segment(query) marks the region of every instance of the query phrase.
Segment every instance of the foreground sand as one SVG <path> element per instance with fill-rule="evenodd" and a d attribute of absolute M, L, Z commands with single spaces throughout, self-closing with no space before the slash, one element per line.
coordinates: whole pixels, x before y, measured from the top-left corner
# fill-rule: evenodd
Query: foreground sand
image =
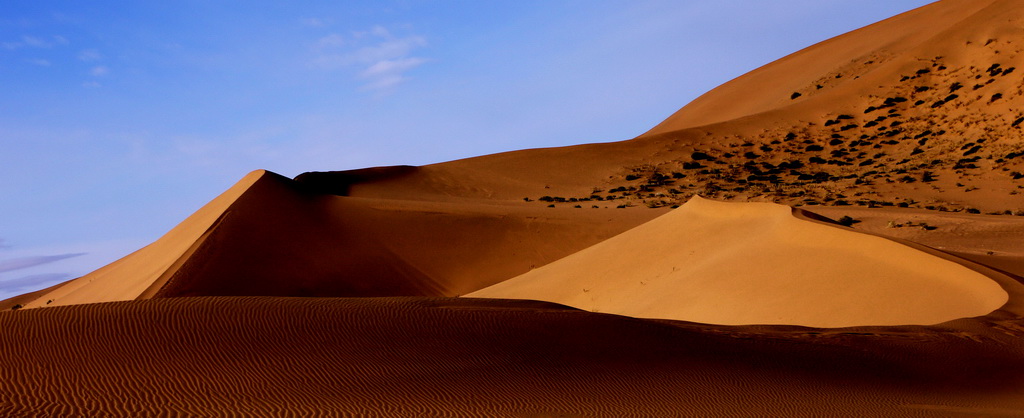
<path fill-rule="evenodd" d="M 209 298 L 161 299 L 0 312 L 0 394 L 0 415 L 13 416 L 265 415 L 481 416 L 726 416 L 777 415 L 968 416 L 1024 413 L 1024 322 L 1001 311 L 986 318 L 955 321 L 937 326 L 828 329 L 789 327 L 733 327 L 643 320 L 578 311 L 538 302 L 423 298 Z"/>

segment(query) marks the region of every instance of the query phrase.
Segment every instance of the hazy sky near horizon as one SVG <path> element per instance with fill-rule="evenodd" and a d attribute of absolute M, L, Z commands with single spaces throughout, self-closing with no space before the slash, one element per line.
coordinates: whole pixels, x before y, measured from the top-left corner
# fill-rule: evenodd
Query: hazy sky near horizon
<path fill-rule="evenodd" d="M 90 1 L 4 0 L 0 10 L 0 300 L 80 276 L 150 243 L 251 170 L 263 168 L 291 177 L 303 172 L 402 164 L 420 165 L 509 150 L 632 139 L 709 89 L 806 46 L 931 2 L 927 0 L 623 0 L 601 1 L 572 0 L 485 2 L 427 0 L 274 2 L 270 1 Z"/>

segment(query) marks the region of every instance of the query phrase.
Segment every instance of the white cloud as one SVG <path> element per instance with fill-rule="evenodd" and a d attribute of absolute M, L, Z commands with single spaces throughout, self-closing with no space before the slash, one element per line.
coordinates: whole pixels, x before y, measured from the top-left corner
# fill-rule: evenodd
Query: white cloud
<path fill-rule="evenodd" d="M 32 291 L 39 289 L 43 289 L 69 279 L 73 277 L 67 273 L 44 273 L 42 274 L 36 274 L 9 280 L 0 280 L 0 298 L 5 299 L 9 297 L 15 296 L 23 290 Z"/>
<path fill-rule="evenodd" d="M 331 23 L 331 19 L 311 18 L 306 18 L 301 20 L 301 23 L 304 25 L 317 28 L 327 26 Z"/>
<path fill-rule="evenodd" d="M 42 39 L 26 35 L 22 37 L 23 43 L 28 46 L 32 47 L 43 48 L 49 48 L 53 46 L 53 45 L 49 43 Z"/>
<path fill-rule="evenodd" d="M 83 82 L 82 86 L 86 88 L 97 88 L 101 87 L 101 84 L 95 81 L 94 81 Z"/>
<path fill-rule="evenodd" d="M 0 43 L 0 47 L 10 50 L 19 49 L 23 47 L 43 48 L 46 49 L 52 48 L 58 45 L 66 45 L 70 43 L 64 36 L 55 35 L 47 39 L 29 35 L 23 35 L 20 42 L 11 42 L 9 41 Z"/>
<path fill-rule="evenodd" d="M 365 78 L 381 77 L 399 74 L 423 64 L 427 60 L 420 58 L 411 57 L 394 60 L 382 60 L 375 63 L 363 71 L 360 75 Z"/>
<path fill-rule="evenodd" d="M 361 87 L 362 90 L 385 90 L 391 88 L 408 80 L 408 78 L 397 74 L 393 75 L 389 75 L 376 77 L 370 82 Z"/>
<path fill-rule="evenodd" d="M 416 36 L 412 36 L 406 38 L 387 40 L 372 46 L 361 48 L 355 52 L 354 57 L 358 62 L 365 63 L 375 63 L 382 60 L 393 59 L 403 57 L 411 52 L 415 48 L 426 46 L 426 41 L 422 37 Z"/>
<path fill-rule="evenodd" d="M 51 65 L 51 62 L 47 60 L 43 59 L 35 58 L 31 58 L 33 59 L 28 59 L 27 62 L 39 66 L 47 67 Z"/>
<path fill-rule="evenodd" d="M 317 48 L 322 49 L 330 48 L 335 47 L 340 47 L 345 45 L 345 40 L 341 35 L 337 34 L 331 34 L 321 38 L 317 42 Z"/>
<path fill-rule="evenodd" d="M 103 56 L 95 49 L 86 49 L 79 52 L 78 57 L 79 60 L 87 62 L 99 61 Z"/>
<path fill-rule="evenodd" d="M 87 253 L 70 253 L 66 254 L 51 255 L 37 256 L 33 256 L 23 257 L 0 261 L 0 272 L 6 272 L 28 268 L 44 264 L 46 264 L 70 258 L 84 255 Z"/>
<path fill-rule="evenodd" d="M 375 26 L 368 31 L 353 33 L 351 39 L 347 40 L 336 34 L 332 34 L 318 39 L 314 47 L 315 56 L 311 61 L 312 65 L 323 70 L 331 71 L 354 67 L 361 68 L 355 75 L 367 81 L 363 89 L 374 90 L 392 87 L 408 79 L 404 73 L 425 63 L 428 59 L 412 56 L 413 50 L 427 46 L 427 41 L 423 37 L 415 35 L 396 37 L 384 26 Z"/>
<path fill-rule="evenodd" d="M 104 66 L 94 66 L 90 71 L 90 75 L 98 77 L 106 75 L 110 72 L 109 71 L 108 67 Z"/>
<path fill-rule="evenodd" d="M 385 28 L 383 26 L 377 25 L 372 28 L 370 32 L 373 35 L 380 37 L 390 38 L 391 36 L 390 32 Z"/>

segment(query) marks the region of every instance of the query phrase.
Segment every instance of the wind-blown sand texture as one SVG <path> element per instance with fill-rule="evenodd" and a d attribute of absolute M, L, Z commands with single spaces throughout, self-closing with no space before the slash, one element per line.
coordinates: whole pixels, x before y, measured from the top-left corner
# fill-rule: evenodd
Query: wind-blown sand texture
<path fill-rule="evenodd" d="M 280 415 L 477 416 L 1011 416 L 1024 414 L 1024 136 L 1024 2 L 1017 0 L 943 0 L 787 56 L 711 91 L 638 138 L 620 142 L 516 151 L 436 164 L 306 173 L 291 179 L 258 169 L 150 245 L 88 275 L 0 303 L 0 416 Z M 450 298 L 463 295 L 546 299 L 615 315 L 526 300 Z M 815 213 L 852 226 L 840 228 Z"/>
<path fill-rule="evenodd" d="M 787 207 L 768 203 L 720 203 L 695 197 L 682 207 L 645 224 L 548 265 L 467 295 L 471 297 L 545 300 L 588 310 L 638 317 L 669 319 L 728 325 L 769 324 L 838 327 L 868 325 L 933 324 L 963 317 L 982 316 L 1002 306 L 1009 296 L 995 281 L 934 251 L 910 247 L 888 239 L 812 220 Z"/>
<path fill-rule="evenodd" d="M 538 302 L 465 299 L 224 298 L 226 297 L 161 299 L 72 306 L 0 313 L 0 394 L 0 414 L 11 416 L 267 415 L 487 416 L 596 416 L 877 415 L 892 416 L 1014 414 L 1022 412 L 1024 369 L 1020 340 L 1024 328 L 1019 321 L 966 320 L 935 327 L 897 327 L 826 330 L 792 327 L 733 327 L 648 321 L 572 310 Z"/>

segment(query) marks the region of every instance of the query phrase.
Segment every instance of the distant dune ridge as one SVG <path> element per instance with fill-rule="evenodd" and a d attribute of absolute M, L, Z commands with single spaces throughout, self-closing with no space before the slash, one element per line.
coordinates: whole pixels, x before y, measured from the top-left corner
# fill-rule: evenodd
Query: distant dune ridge
<path fill-rule="evenodd" d="M 153 243 L 99 270 L 51 287 L 0 302 L 0 416 L 270 415 L 729 416 L 827 415 L 946 416 L 1024 415 L 1024 94 L 1024 2 L 1017 0 L 942 0 L 786 56 L 704 94 L 644 134 L 629 141 L 516 151 L 429 165 L 306 173 L 291 179 L 263 170 L 255 170 Z"/>

